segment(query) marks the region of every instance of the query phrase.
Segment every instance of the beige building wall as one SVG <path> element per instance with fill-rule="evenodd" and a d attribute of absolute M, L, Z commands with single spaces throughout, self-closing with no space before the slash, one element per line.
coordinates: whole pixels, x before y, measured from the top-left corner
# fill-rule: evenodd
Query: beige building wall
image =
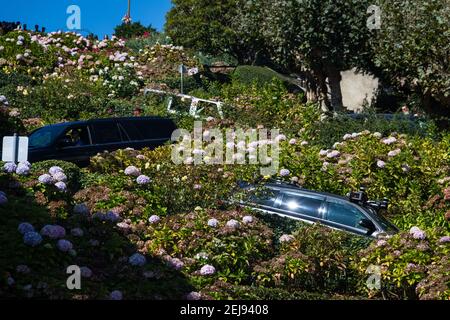
<path fill-rule="evenodd" d="M 357 73 L 355 69 L 341 72 L 342 77 L 341 86 L 343 101 L 343 105 L 348 109 L 356 112 L 362 109 L 365 99 L 370 105 L 374 98 L 379 84 L 379 80 L 368 74 Z"/>

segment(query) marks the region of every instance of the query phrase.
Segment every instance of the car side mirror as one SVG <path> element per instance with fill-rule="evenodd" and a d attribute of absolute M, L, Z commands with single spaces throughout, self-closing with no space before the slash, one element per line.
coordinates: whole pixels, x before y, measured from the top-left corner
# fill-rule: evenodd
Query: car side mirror
<path fill-rule="evenodd" d="M 364 228 L 369 230 L 370 232 L 371 233 L 376 230 L 376 228 L 374 224 L 371 220 L 367 219 L 362 219 L 359 221 L 359 225 Z"/>

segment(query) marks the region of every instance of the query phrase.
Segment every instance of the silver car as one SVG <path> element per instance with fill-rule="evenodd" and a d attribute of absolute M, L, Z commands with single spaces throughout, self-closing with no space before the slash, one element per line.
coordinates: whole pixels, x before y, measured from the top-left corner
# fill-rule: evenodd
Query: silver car
<path fill-rule="evenodd" d="M 364 190 L 350 193 L 347 198 L 332 194 L 304 189 L 293 185 L 281 182 L 273 182 L 264 185 L 262 189 L 249 185 L 241 186 L 249 192 L 250 196 L 244 201 L 239 201 L 242 206 L 264 212 L 303 221 L 309 223 L 320 223 L 325 226 L 359 235 L 375 238 L 379 238 L 389 236 L 398 232 L 398 228 L 381 215 L 381 211 L 387 209 L 387 200 L 379 201 L 369 201 Z"/>

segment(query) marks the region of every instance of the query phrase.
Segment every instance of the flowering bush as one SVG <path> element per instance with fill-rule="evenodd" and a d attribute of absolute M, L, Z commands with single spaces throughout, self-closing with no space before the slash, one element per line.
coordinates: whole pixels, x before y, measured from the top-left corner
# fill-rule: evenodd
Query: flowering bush
<path fill-rule="evenodd" d="M 257 283 L 263 286 L 273 286 L 319 292 L 353 292 L 355 284 L 355 272 L 350 263 L 358 250 L 368 244 L 369 240 L 326 228 L 319 225 L 301 227 L 292 235 L 283 235 L 280 239 L 281 246 L 280 253 L 269 261 L 265 261 L 254 267 Z"/>
<path fill-rule="evenodd" d="M 360 260 L 356 265 L 361 274 L 366 272 L 367 268 L 371 265 L 379 266 L 381 273 L 381 290 L 370 290 L 362 283 L 361 288 L 367 289 L 370 296 L 382 296 L 397 299 L 411 298 L 430 299 L 448 299 L 450 295 L 450 289 L 448 285 L 448 270 L 441 273 L 448 264 L 448 259 L 450 251 L 450 243 L 446 240 L 449 234 L 441 228 L 424 230 L 414 226 L 409 232 L 403 232 L 388 239 L 375 242 L 369 247 L 360 253 Z M 432 289 L 432 284 L 436 286 Z"/>
<path fill-rule="evenodd" d="M 229 281 L 239 282 L 248 280 L 249 266 L 262 259 L 270 253 L 271 237 L 271 231 L 254 217 L 253 223 L 243 226 L 237 230 L 231 229 L 225 225 L 229 218 L 233 217 L 235 221 L 245 218 L 245 213 L 239 210 L 222 212 L 202 209 L 190 213 L 166 217 L 158 225 L 151 225 L 145 235 L 149 252 L 161 255 L 169 260 L 178 257 L 184 264 L 183 270 L 194 277 L 205 275 L 223 278 Z M 223 221 L 214 228 L 209 227 L 212 219 Z M 198 278 L 199 284 L 209 281 Z"/>

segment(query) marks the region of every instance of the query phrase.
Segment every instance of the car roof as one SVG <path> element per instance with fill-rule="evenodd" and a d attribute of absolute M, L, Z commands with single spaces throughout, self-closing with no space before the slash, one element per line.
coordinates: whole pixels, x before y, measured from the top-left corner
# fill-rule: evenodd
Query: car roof
<path fill-rule="evenodd" d="M 265 184 L 270 187 L 280 188 L 291 191 L 298 192 L 306 193 L 325 196 L 327 197 L 331 197 L 343 200 L 348 201 L 348 198 L 338 195 L 326 192 L 317 191 L 303 188 L 299 186 L 287 183 L 279 182 L 272 182 Z"/>
<path fill-rule="evenodd" d="M 50 126 L 58 127 L 59 126 L 68 126 L 86 124 L 97 122 L 119 121 L 132 120 L 156 120 L 173 121 L 172 119 L 155 116 L 147 116 L 143 117 L 126 117 L 106 118 L 102 118 L 85 120 L 66 122 L 59 123 L 55 124 L 47 125 L 47 127 Z"/>

